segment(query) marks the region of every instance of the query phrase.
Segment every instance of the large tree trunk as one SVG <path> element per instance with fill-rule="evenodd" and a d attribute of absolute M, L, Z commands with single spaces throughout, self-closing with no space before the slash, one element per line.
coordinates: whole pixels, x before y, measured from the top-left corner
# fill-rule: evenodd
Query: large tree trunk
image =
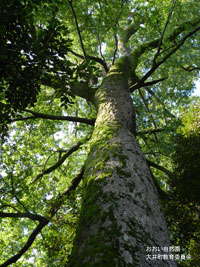
<path fill-rule="evenodd" d="M 144 267 L 149 266 L 177 266 L 173 261 L 152 260 L 146 260 L 146 255 L 150 253 L 146 252 L 146 247 L 159 247 L 170 246 L 168 233 L 163 214 L 160 207 L 155 186 L 145 159 L 137 142 L 134 135 L 133 114 L 133 107 L 128 88 L 126 76 L 114 67 L 104 79 L 101 87 L 97 92 L 95 97 L 98 110 L 97 118 L 90 146 L 90 152 L 88 156 L 84 178 L 84 186 L 83 203 L 81 212 L 79 225 L 69 266 L 78 267 L 94 267 L 103 266 L 107 267 L 130 266 Z"/>

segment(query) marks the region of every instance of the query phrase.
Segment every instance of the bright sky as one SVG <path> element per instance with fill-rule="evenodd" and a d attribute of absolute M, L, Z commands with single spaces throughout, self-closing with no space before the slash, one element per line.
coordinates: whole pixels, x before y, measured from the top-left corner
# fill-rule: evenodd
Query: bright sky
<path fill-rule="evenodd" d="M 200 78 L 196 83 L 196 89 L 192 95 L 199 96 L 200 96 Z"/>

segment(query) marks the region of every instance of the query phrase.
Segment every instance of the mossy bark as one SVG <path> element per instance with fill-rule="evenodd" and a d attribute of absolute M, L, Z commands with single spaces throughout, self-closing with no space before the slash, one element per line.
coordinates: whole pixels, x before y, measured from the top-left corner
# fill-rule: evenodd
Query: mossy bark
<path fill-rule="evenodd" d="M 173 261 L 150 261 L 146 260 L 146 247 L 162 247 L 170 245 L 169 238 L 164 218 L 159 203 L 157 196 L 157 192 L 145 159 L 135 138 L 134 133 L 134 125 L 133 121 L 134 113 L 127 82 L 127 70 L 122 68 L 124 58 L 120 62 L 113 67 L 104 79 L 102 85 L 95 94 L 95 102 L 98 109 L 98 114 L 92 138 L 90 142 L 90 152 L 88 156 L 84 178 L 84 186 L 83 201 L 79 225 L 69 265 L 75 267 L 108 267 L 135 266 L 139 267 L 156 266 L 177 266 Z"/>

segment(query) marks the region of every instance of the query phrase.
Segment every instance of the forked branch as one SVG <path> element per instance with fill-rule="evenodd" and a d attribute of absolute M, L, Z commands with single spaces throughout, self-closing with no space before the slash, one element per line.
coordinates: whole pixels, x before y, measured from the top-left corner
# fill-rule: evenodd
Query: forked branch
<path fill-rule="evenodd" d="M 166 56 L 157 63 L 152 65 L 153 66 L 136 85 L 132 87 L 132 91 L 133 90 L 139 86 L 140 87 L 144 86 L 144 81 L 162 64 L 173 54 L 183 45 L 185 41 L 199 30 L 199 26 L 197 27 L 196 26 L 200 23 L 200 18 L 196 17 L 195 19 L 187 21 L 183 23 L 177 27 L 175 27 L 173 32 L 167 36 L 168 41 L 173 43 L 178 35 L 186 30 L 188 26 L 191 26 L 196 28 L 187 34 L 178 42 L 170 48 L 171 50 Z M 159 45 L 160 38 L 158 38 L 153 40 L 146 43 L 144 43 L 140 45 L 136 48 L 132 50 L 131 55 L 131 66 L 133 73 L 137 67 L 139 63 L 140 57 L 147 51 L 149 51 L 158 47 Z M 160 46 L 162 45 L 161 43 Z"/>
<path fill-rule="evenodd" d="M 143 87 L 144 83 L 158 68 L 161 64 L 162 64 L 172 55 L 184 44 L 186 40 L 200 30 L 200 26 L 199 26 L 197 27 L 182 38 L 170 52 L 161 59 L 158 63 L 154 64 L 150 70 L 141 78 L 137 84 L 131 87 L 133 92 L 136 88 L 140 87 L 139 88 Z"/>

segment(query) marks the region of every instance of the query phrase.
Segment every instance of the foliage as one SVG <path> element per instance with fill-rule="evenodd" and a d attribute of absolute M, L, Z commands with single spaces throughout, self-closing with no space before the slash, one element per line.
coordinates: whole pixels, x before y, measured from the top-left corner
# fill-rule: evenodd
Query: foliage
<path fill-rule="evenodd" d="M 199 152 L 200 138 L 199 99 L 195 105 L 190 96 L 199 73 L 199 31 L 192 34 L 182 43 L 183 38 L 199 25 L 200 2 L 196 0 L 188 1 L 177 1 L 173 9 L 169 1 L 152 0 L 70 1 L 0 0 L 0 132 L 3 137 L 8 133 L 7 139 L 1 140 L 0 157 L 0 220 L 1 224 L 0 238 L 1 264 L 20 251 L 33 231 L 42 222 L 26 217 L 3 217 L 3 213 L 37 214 L 48 220 L 48 225 L 41 230 L 31 247 L 19 259 L 13 266 L 63 266 L 67 263 L 76 229 L 81 204 L 82 184 L 74 185 L 87 156 L 89 139 L 92 133 L 96 112 L 93 96 L 111 67 L 126 53 L 132 56 L 132 73 L 129 79 L 130 92 L 136 83 L 137 88 L 131 92 L 136 114 L 136 132 L 138 141 L 150 165 L 160 190 L 167 196 L 163 204 L 174 244 L 179 244 L 185 252 L 188 247 L 194 256 L 191 262 L 183 262 L 181 266 L 198 266 L 194 258 L 200 253 L 197 244 L 199 240 L 199 175 L 200 171 Z M 142 78 L 166 56 L 166 60 L 139 86 Z M 193 106 L 186 114 L 182 116 L 188 106 Z M 180 45 L 178 49 L 169 56 L 169 52 Z M 156 46 L 151 44 L 151 40 L 157 40 Z M 160 83 L 152 83 L 160 79 Z M 150 81 L 148 86 L 143 84 Z"/>
<path fill-rule="evenodd" d="M 184 265 L 180 262 L 180 266 L 199 266 L 199 246 L 200 236 L 199 219 L 200 173 L 200 154 L 199 149 L 200 143 L 199 120 L 199 100 L 194 99 L 190 107 L 187 111 L 182 111 L 182 125 L 178 127 L 177 134 L 172 138 L 175 145 L 172 159 L 174 164 L 174 177 L 169 182 L 171 190 L 170 195 L 170 200 L 164 201 L 164 208 L 167 215 L 167 219 L 172 236 L 172 241 L 180 246 L 184 252 L 191 253 L 192 259 L 187 261 Z"/>
<path fill-rule="evenodd" d="M 190 109 L 183 117 L 183 126 L 179 127 L 178 132 L 178 136 L 177 134 L 175 144 L 175 149 L 173 157 L 175 168 L 176 179 L 172 182 L 172 186 L 175 188 L 176 194 L 181 196 L 181 198 L 186 199 L 193 202 L 199 203 L 200 199 L 199 197 L 200 195 L 200 153 L 199 149 L 200 143 L 200 121 L 199 104 L 199 100 L 196 104 L 192 105 Z"/>

